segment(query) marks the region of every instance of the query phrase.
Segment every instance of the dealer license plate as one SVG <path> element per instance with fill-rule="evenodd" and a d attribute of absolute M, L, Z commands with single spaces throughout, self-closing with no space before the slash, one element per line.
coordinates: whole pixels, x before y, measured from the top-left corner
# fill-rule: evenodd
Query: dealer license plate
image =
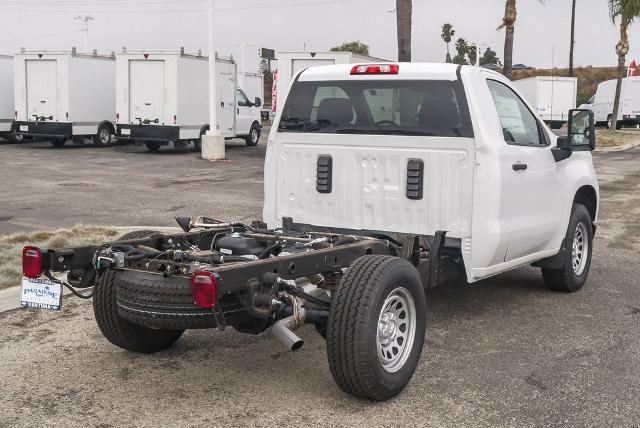
<path fill-rule="evenodd" d="M 28 132 L 29 128 L 28 129 L 28 125 L 20 125 L 20 132 Z"/>
<path fill-rule="evenodd" d="M 22 281 L 20 299 L 20 303 L 23 308 L 35 308 L 53 310 L 60 310 L 62 301 L 62 285 L 51 281 L 47 279 L 32 279 L 23 277 Z"/>
<path fill-rule="evenodd" d="M 131 130 L 129 129 L 121 129 L 121 135 L 125 135 L 127 136 L 131 135 Z"/>

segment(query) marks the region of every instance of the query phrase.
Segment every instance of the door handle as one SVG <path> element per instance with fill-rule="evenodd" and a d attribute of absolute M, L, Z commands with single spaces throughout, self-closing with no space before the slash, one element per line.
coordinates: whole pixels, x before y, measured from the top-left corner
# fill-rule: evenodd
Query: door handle
<path fill-rule="evenodd" d="M 512 165 L 512 169 L 515 171 L 523 171 L 527 169 L 528 168 L 527 164 L 521 163 L 516 163 Z"/>

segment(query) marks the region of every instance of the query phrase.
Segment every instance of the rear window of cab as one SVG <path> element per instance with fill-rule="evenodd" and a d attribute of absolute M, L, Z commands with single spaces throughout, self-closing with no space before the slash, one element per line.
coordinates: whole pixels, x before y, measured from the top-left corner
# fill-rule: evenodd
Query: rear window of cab
<path fill-rule="evenodd" d="M 327 81 L 295 82 L 286 101 L 278 128 L 279 132 L 350 134 L 438 136 L 436 137 L 473 137 L 473 133 L 463 89 L 459 82 L 428 80 L 360 80 L 354 81 Z"/>

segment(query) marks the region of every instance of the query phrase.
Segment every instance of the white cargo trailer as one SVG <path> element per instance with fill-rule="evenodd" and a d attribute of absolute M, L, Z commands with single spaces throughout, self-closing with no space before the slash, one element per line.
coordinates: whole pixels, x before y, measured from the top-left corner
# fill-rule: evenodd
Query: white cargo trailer
<path fill-rule="evenodd" d="M 618 116 L 617 128 L 627 125 L 635 126 L 640 125 L 640 77 L 627 77 L 622 80 L 619 111 Z M 612 123 L 613 107 L 617 82 L 616 78 L 599 84 L 595 95 L 586 103 L 579 107 L 590 109 L 594 112 L 594 116 L 597 123 L 604 124 L 610 129 Z"/>
<path fill-rule="evenodd" d="M 0 55 L 0 138 L 10 139 L 16 142 L 21 140 L 21 138 L 12 134 L 15 110 L 14 109 L 14 65 L 12 56 Z"/>
<path fill-rule="evenodd" d="M 573 77 L 541 76 L 534 77 L 517 80 L 513 82 L 514 86 L 521 92 L 536 109 L 537 114 L 548 124 L 555 129 L 561 128 L 568 120 L 568 111 L 572 109 L 576 108 L 577 90 L 577 78 Z"/>
<path fill-rule="evenodd" d="M 22 52 L 14 56 L 16 132 L 20 135 L 48 139 L 56 146 L 62 146 L 71 137 L 75 143 L 83 143 L 86 137 L 92 138 L 95 144 L 101 146 L 109 145 L 115 132 L 115 55 L 105 56 L 95 54 L 80 54 L 74 49 L 69 52 Z"/>
<path fill-rule="evenodd" d="M 362 64 L 380 62 L 386 62 L 386 60 L 347 52 L 277 52 L 277 80 L 276 84 L 277 90 L 275 94 L 272 94 L 272 101 L 275 105 L 275 112 L 279 109 L 279 99 L 285 99 L 293 79 L 297 73 L 307 68 L 326 65 L 359 63 Z"/>
<path fill-rule="evenodd" d="M 162 145 L 173 143 L 175 147 L 183 147 L 191 141 L 199 149 L 201 136 L 209 129 L 208 58 L 201 55 L 186 54 L 181 51 L 167 52 L 126 52 L 116 55 L 117 73 L 117 84 L 116 135 L 118 139 L 129 140 L 145 144 L 150 151 L 158 151 Z M 261 99 L 250 101 L 236 85 L 236 65 L 232 59 L 217 58 L 217 62 L 218 108 L 218 121 L 217 128 L 226 139 L 243 138 L 249 146 L 257 144 L 261 132 L 259 107 Z"/>

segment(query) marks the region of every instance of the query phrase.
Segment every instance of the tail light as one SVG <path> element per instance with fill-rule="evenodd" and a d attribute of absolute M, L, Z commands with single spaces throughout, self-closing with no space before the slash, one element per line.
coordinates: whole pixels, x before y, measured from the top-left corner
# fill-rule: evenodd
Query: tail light
<path fill-rule="evenodd" d="M 624 120 L 628 120 L 630 117 L 630 115 L 623 115 L 623 118 Z"/>
<path fill-rule="evenodd" d="M 120 116 L 119 113 L 116 113 L 116 123 L 119 123 Z"/>
<path fill-rule="evenodd" d="M 173 117 L 173 124 L 176 125 L 177 125 L 177 115 L 174 114 Z"/>
<path fill-rule="evenodd" d="M 14 117 L 16 121 L 18 118 L 18 112 L 16 109 L 14 112 Z"/>
<path fill-rule="evenodd" d="M 366 64 L 364 65 L 357 65 L 353 67 L 351 71 L 351 75 L 397 75 L 400 67 L 396 64 Z"/>
<path fill-rule="evenodd" d="M 216 277 L 214 273 L 205 271 L 196 271 L 191 275 L 190 282 L 190 288 L 194 304 L 202 308 L 209 309 L 214 307 L 216 303 L 217 292 Z"/>
<path fill-rule="evenodd" d="M 68 122 L 69 118 L 69 113 L 67 112 L 66 111 L 65 116 L 65 117 Z"/>
<path fill-rule="evenodd" d="M 23 248 L 22 257 L 22 264 L 23 272 L 24 276 L 34 279 L 40 277 L 42 269 L 42 254 L 40 249 L 36 247 L 31 246 L 27 246 Z"/>

